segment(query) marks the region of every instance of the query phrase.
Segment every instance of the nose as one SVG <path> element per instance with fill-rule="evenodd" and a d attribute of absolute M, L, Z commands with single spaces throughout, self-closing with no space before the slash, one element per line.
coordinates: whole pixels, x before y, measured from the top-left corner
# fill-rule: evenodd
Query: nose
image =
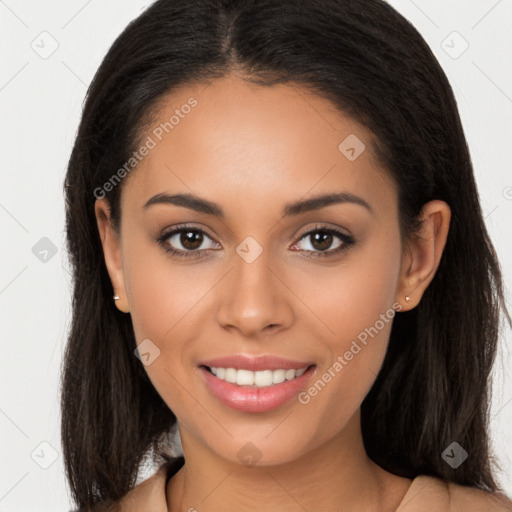
<path fill-rule="evenodd" d="M 293 323 L 293 311 L 290 301 L 293 295 L 287 286 L 286 279 L 279 273 L 278 266 L 269 261 L 267 252 L 263 251 L 257 259 L 249 263 L 235 253 L 233 260 L 233 267 L 223 281 L 219 306 L 217 310 L 217 322 L 224 328 L 230 330 L 237 330 L 245 337 L 257 337 L 288 328 Z"/>

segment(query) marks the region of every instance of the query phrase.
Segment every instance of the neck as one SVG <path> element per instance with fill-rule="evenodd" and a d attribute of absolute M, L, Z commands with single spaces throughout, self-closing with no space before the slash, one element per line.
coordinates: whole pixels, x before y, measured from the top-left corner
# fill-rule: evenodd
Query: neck
<path fill-rule="evenodd" d="M 383 512 L 394 511 L 409 488 L 411 480 L 388 473 L 368 458 L 363 445 L 358 411 L 343 431 L 325 443 L 291 462 L 273 466 L 257 465 L 251 467 L 225 460 L 209 450 L 180 426 L 180 432 L 185 460 L 185 464 L 177 474 L 169 480 L 166 492 L 169 512 L 189 510 L 236 512 L 243 510 L 279 510 L 283 512 L 296 512 L 300 510 L 321 510 L 326 512 L 342 510 L 364 510 L 370 512 Z"/>

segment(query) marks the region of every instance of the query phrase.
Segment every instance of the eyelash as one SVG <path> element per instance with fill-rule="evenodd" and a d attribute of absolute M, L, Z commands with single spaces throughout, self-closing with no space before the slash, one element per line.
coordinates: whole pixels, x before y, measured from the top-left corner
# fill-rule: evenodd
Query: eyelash
<path fill-rule="evenodd" d="M 333 228 L 329 228 L 322 226 L 314 226 L 316 227 L 301 235 L 296 243 L 313 234 L 319 232 L 331 234 L 339 238 L 343 243 L 336 249 L 325 251 L 314 251 L 302 250 L 299 252 L 312 253 L 316 255 L 306 256 L 310 258 L 327 257 L 337 255 L 342 253 L 354 246 L 356 242 L 353 237 Z M 166 243 L 168 239 L 177 234 L 188 231 L 199 233 L 213 239 L 204 230 L 190 226 L 185 225 L 181 225 L 176 227 L 171 231 L 164 233 L 155 240 L 163 249 L 167 253 L 171 255 L 184 258 L 189 257 L 198 257 L 204 252 L 206 252 L 210 249 L 184 251 L 174 249 Z"/>

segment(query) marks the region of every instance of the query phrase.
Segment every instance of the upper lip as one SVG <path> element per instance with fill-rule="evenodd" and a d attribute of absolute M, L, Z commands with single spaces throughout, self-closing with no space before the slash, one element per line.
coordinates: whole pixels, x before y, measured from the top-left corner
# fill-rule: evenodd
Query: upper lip
<path fill-rule="evenodd" d="M 201 361 L 200 365 L 217 368 L 231 368 L 248 370 L 252 371 L 286 369 L 300 369 L 305 368 L 313 364 L 312 362 L 306 362 L 288 359 L 270 355 L 264 355 L 256 357 L 238 354 Z"/>

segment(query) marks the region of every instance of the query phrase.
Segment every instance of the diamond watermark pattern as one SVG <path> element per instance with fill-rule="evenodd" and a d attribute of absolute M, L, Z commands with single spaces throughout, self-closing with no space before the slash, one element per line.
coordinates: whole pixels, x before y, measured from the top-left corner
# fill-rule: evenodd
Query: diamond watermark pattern
<path fill-rule="evenodd" d="M 47 31 L 42 31 L 31 43 L 31 47 L 39 56 L 41 58 L 46 60 L 59 48 L 59 44 L 55 38 Z"/>
<path fill-rule="evenodd" d="M 441 43 L 441 48 L 453 59 L 457 59 L 469 48 L 469 44 L 465 38 L 462 35 L 456 31 L 452 31 Z"/>
<path fill-rule="evenodd" d="M 450 466 L 454 469 L 458 468 L 468 457 L 468 453 L 456 442 L 452 442 L 443 452 L 441 456 Z"/>
<path fill-rule="evenodd" d="M 339 144 L 338 148 L 341 153 L 350 161 L 355 161 L 365 150 L 365 144 L 354 134 L 350 134 Z"/>
<path fill-rule="evenodd" d="M 236 251 L 247 263 L 251 263 L 255 261 L 259 257 L 263 251 L 263 249 L 253 237 L 248 236 L 240 243 L 236 250 Z"/>
<path fill-rule="evenodd" d="M 260 450 L 252 443 L 248 442 L 237 452 L 237 456 L 242 463 L 248 467 L 252 467 L 262 458 L 262 454 Z"/>
<path fill-rule="evenodd" d="M 50 467 L 58 458 L 58 452 L 54 449 L 52 445 L 46 441 L 42 441 L 31 453 L 30 456 L 42 469 L 46 469 Z"/>
<path fill-rule="evenodd" d="M 146 366 L 150 365 L 158 358 L 160 354 L 160 350 L 156 344 L 149 339 L 144 339 L 137 347 L 134 351 L 135 356 Z"/>
<path fill-rule="evenodd" d="M 32 252 L 41 262 L 46 263 L 52 259 L 57 252 L 57 248 L 49 238 L 43 236 L 32 248 Z"/>

